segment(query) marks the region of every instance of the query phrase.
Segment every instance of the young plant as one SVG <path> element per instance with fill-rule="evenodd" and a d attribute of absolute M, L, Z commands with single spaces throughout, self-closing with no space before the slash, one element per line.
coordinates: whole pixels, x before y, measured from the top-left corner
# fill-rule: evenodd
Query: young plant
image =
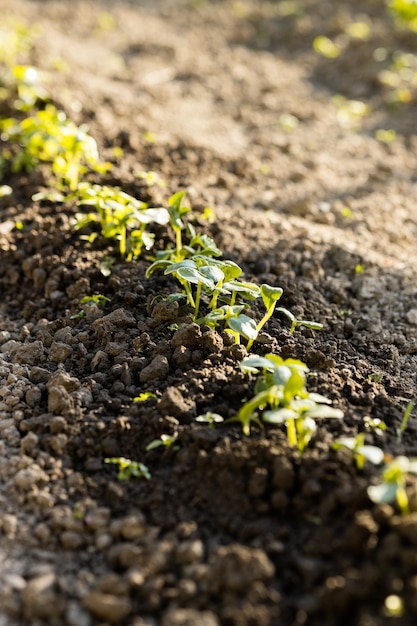
<path fill-rule="evenodd" d="M 304 363 L 298 360 L 290 359 L 284 360 L 275 354 L 269 354 L 264 357 L 254 355 L 244 358 L 240 365 L 242 370 L 249 373 L 262 373 L 255 384 L 255 396 L 243 405 L 236 416 L 229 421 L 240 421 L 244 435 L 249 435 L 251 422 L 256 422 L 259 426 L 263 422 L 273 424 L 286 424 L 288 441 L 291 446 L 296 446 L 302 453 L 307 446 L 316 428 L 315 420 L 325 418 L 343 418 L 343 412 L 330 406 L 330 400 L 319 394 L 308 392 L 306 388 L 306 376 L 308 369 Z"/>
<path fill-rule="evenodd" d="M 44 110 L 40 111 L 20 121 L 10 117 L 1 121 L 2 139 L 13 143 L 16 149 L 16 153 L 11 159 L 11 168 L 13 172 L 31 171 L 42 162 L 51 164 L 53 173 L 60 184 L 72 190 L 76 190 L 81 176 L 87 172 L 88 168 L 101 173 L 107 170 L 109 165 L 100 163 L 96 141 L 88 134 L 85 126 L 78 127 L 61 111 L 57 110 L 53 105 L 47 105 Z"/>
<path fill-rule="evenodd" d="M 176 243 L 175 252 L 175 260 L 181 260 L 181 251 L 183 246 L 182 241 L 182 232 L 184 228 L 184 223 L 182 219 L 183 216 L 190 211 L 190 207 L 186 206 L 183 206 L 183 201 L 186 195 L 186 191 L 180 191 L 169 198 L 168 203 L 169 222 L 175 234 Z"/>
<path fill-rule="evenodd" d="M 134 402 L 139 403 L 145 402 L 151 399 L 155 399 L 157 398 L 156 394 L 155 394 L 151 392 L 144 392 L 140 394 L 139 395 L 139 396 L 134 397 L 133 400 Z"/>
<path fill-rule="evenodd" d="M 209 411 L 205 413 L 200 415 L 195 418 L 195 421 L 200 423 L 204 423 L 208 424 L 210 429 L 214 429 L 216 425 L 217 424 L 222 423 L 224 422 L 224 418 L 220 415 L 219 414 Z"/>
<path fill-rule="evenodd" d="M 262 298 L 263 303 L 266 309 L 266 313 L 256 326 L 256 335 L 253 340 L 252 338 L 250 338 L 247 345 L 247 350 L 249 351 L 253 344 L 253 342 L 264 325 L 265 325 L 272 315 L 275 309 L 276 304 L 284 292 L 281 288 L 269 286 L 268 284 L 262 284 L 260 287 L 260 294 Z"/>
<path fill-rule="evenodd" d="M 69 195 L 66 199 L 75 199 L 77 206 L 92 206 L 96 211 L 85 214 L 77 214 L 76 228 L 80 229 L 95 223 L 100 226 L 102 236 L 108 239 L 116 239 L 119 243 L 119 252 L 122 259 L 129 261 L 140 255 L 143 248 L 150 249 L 154 241 L 153 235 L 146 230 L 147 226 L 151 223 L 155 223 L 163 225 L 168 223 L 169 218 L 167 210 L 163 208 L 149 208 L 147 204 L 120 190 L 121 188 L 81 183 L 75 193 Z M 93 241 L 97 234 L 93 233 L 87 238 Z"/>
<path fill-rule="evenodd" d="M 401 442 L 403 434 L 407 428 L 408 422 L 415 405 L 415 401 L 410 401 L 407 405 L 407 406 L 404 412 L 400 426 L 397 430 L 397 442 Z"/>
<path fill-rule="evenodd" d="M 383 436 L 387 428 L 387 424 L 378 418 L 372 418 L 369 416 L 364 416 L 364 425 L 367 430 L 372 430 L 375 434 L 379 436 Z"/>
<path fill-rule="evenodd" d="M 165 447 L 169 448 L 172 447 L 174 451 L 179 449 L 179 447 L 174 445 L 178 438 L 178 432 L 171 435 L 167 434 L 163 434 L 158 438 L 150 442 L 146 447 L 146 451 L 150 451 L 157 448 L 161 447 Z"/>
<path fill-rule="evenodd" d="M 110 298 L 107 297 L 101 294 L 95 294 L 91 296 L 85 296 L 80 299 L 80 305 L 95 305 L 96 307 L 103 308 L 110 302 Z M 78 313 L 72 315 L 70 319 L 82 319 L 86 317 L 86 311 L 82 308 Z"/>
<path fill-rule="evenodd" d="M 362 432 L 353 437 L 346 437 L 337 439 L 332 446 L 334 450 L 339 450 L 345 448 L 351 451 L 356 463 L 356 465 L 359 470 L 363 469 L 365 462 L 368 461 L 375 465 L 378 465 L 382 463 L 384 458 L 384 453 L 381 448 L 374 446 L 365 444 L 365 436 Z"/>
<path fill-rule="evenodd" d="M 287 308 L 279 307 L 275 310 L 282 313 L 291 321 L 290 334 L 293 334 L 300 325 L 313 330 L 321 330 L 324 326 L 320 323 L 308 320 L 303 320 L 297 319 Z"/>
<path fill-rule="evenodd" d="M 378 485 L 369 486 L 367 490 L 368 495 L 372 502 L 377 503 L 391 503 L 396 502 L 400 509 L 401 513 L 405 515 L 409 513 L 409 502 L 406 487 L 407 479 L 410 474 L 417 474 L 417 459 L 411 459 L 405 456 L 398 456 L 386 465 L 382 473 L 382 482 Z"/>
<path fill-rule="evenodd" d="M 147 466 L 142 463 L 130 460 L 124 457 L 113 457 L 111 458 L 106 458 L 104 463 L 115 464 L 119 467 L 117 478 L 121 481 L 128 481 L 133 477 L 137 477 L 144 478 L 148 480 L 152 477 Z"/>

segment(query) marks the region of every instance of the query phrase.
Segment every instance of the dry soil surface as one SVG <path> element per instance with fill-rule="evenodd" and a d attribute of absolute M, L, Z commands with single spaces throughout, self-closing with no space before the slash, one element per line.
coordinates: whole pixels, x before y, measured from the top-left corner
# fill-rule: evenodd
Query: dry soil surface
<path fill-rule="evenodd" d="M 303 626 L 411 626 L 417 621 L 417 486 L 410 477 L 411 515 L 402 518 L 394 506 L 371 504 L 366 487 L 378 480 L 379 470 L 368 464 L 359 471 L 349 454 L 332 450 L 334 438 L 366 432 L 366 440 L 392 455 L 417 455 L 416 422 L 412 416 L 400 444 L 396 438 L 404 408 L 416 393 L 417 347 L 416 97 L 411 84 L 409 103 L 392 106 L 393 89 L 382 80 L 394 50 L 416 53 L 417 36 L 394 26 L 382 3 L 373 1 L 214 1 L 157 0 L 126 1 L 0 0 L 0 15 L 13 15 L 39 28 L 30 63 L 49 71 L 48 89 L 54 102 L 79 124 L 86 122 L 104 157 L 115 162 L 110 173 L 90 180 L 115 185 L 157 207 L 179 189 L 187 189 L 195 228 L 211 235 L 226 257 L 240 264 L 249 280 L 283 287 L 283 303 L 296 315 L 324 323 L 322 332 L 302 329 L 290 336 L 288 321 L 277 313 L 252 351 L 302 359 L 310 368 L 309 389 L 325 394 L 346 416 L 322 424 L 304 455 L 289 447 L 283 428 L 254 428 L 247 438 L 233 422 L 212 429 L 193 419 L 208 410 L 230 418 L 253 392 L 254 379 L 239 370 L 245 347 L 231 345 L 229 335 L 191 324 L 187 312 L 154 300 L 177 289 L 175 282 L 159 273 L 146 280 L 147 256 L 126 264 L 117 259 L 108 278 L 100 272 L 100 261 L 117 251 L 98 238 L 93 244 L 82 240 L 72 227 L 76 207 L 30 200 L 45 185 L 40 171 L 6 177 L 14 195 L 1 199 L 0 352 L 0 626 Z M 118 481 L 116 467 L 103 461 L 118 455 L 146 464 L 152 477 Z M 317 34 L 337 38 L 344 52 L 332 61 L 313 52 L 312 43 Z M 362 119 L 353 119 L 331 99 L 336 95 L 366 103 L 371 111 Z M 111 299 L 105 310 L 86 305 L 84 318 L 77 317 L 82 296 L 97 293 Z M 367 41 L 346 35 L 346 24 L 360 20 L 373 26 Z M 175 445 L 146 451 L 147 445 L 162 434 L 178 435 Z M 148 187 L 136 172 L 155 170 L 167 185 Z M 403 600 L 402 616 L 386 617 L 389 596 Z M 383 420 L 388 427 L 383 436 L 366 428 L 366 417 Z M 166 227 L 156 230 L 157 249 L 173 241 Z M 391 144 L 374 138 L 377 128 L 397 131 Z M 132 400 L 146 390 L 157 396 L 141 404 Z M 213 224 L 202 218 L 207 205 L 216 213 Z M 123 148 L 123 155 L 116 159 L 113 148 Z"/>

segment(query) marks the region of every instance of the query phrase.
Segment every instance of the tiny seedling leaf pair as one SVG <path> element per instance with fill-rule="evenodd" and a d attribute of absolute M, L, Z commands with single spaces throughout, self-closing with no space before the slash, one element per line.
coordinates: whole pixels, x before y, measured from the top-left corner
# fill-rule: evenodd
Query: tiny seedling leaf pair
<path fill-rule="evenodd" d="M 315 419 L 335 418 L 339 419 L 343 417 L 342 411 L 330 406 L 330 400 L 317 393 L 309 393 L 306 388 L 306 375 L 308 371 L 307 365 L 298 360 L 292 359 L 285 360 L 275 354 L 268 354 L 264 357 L 252 355 L 242 360 L 240 366 L 243 371 L 253 374 L 261 374 L 255 385 L 255 396 L 243 405 L 236 416 L 228 421 L 237 421 L 241 423 L 244 435 L 249 435 L 252 421 L 256 423 L 282 424 L 286 426 L 289 445 L 297 447 L 300 452 L 304 451 L 311 439 L 316 429 Z"/>

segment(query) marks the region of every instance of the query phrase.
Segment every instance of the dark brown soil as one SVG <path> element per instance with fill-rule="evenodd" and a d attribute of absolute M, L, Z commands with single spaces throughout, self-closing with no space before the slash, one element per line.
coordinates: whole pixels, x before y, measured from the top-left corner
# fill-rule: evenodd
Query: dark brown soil
<path fill-rule="evenodd" d="M 194 227 L 211 235 L 227 257 L 243 266 L 247 279 L 283 287 L 283 304 L 300 317 L 324 323 L 321 333 L 303 329 L 290 336 L 286 319 L 276 314 L 252 351 L 302 359 L 312 369 L 308 390 L 321 392 L 345 412 L 345 418 L 322 424 L 304 455 L 290 448 L 282 428 L 254 428 L 247 438 L 233 422 L 211 429 L 193 419 L 208 410 L 231 418 L 253 391 L 253 380 L 238 369 L 245 348 L 230 345 L 229 336 L 190 324 L 176 333 L 171 324 L 187 314 L 152 305 L 154 297 L 175 291 L 175 283 L 160 274 L 146 279 L 147 255 L 130 263 L 116 262 L 108 279 L 100 271 L 100 261 L 116 251 L 103 242 L 85 243 L 72 228 L 75 208 L 30 200 L 45 185 L 41 172 L 9 176 L 14 195 L 1 199 L 0 343 L 0 626 L 304 626 L 413 626 L 417 619 L 417 486 L 410 477 L 411 515 L 402 518 L 394 506 L 371 504 L 366 487 L 377 480 L 379 470 L 369 465 L 359 472 L 350 455 L 331 449 L 335 437 L 365 432 L 365 417 L 379 418 L 388 425 L 383 437 L 369 430 L 367 440 L 392 455 L 417 455 L 415 418 L 411 418 L 401 444 L 396 435 L 406 405 L 416 394 L 417 352 L 417 258 L 415 93 L 408 104 L 390 107 L 390 90 L 379 79 L 387 61 L 375 61 L 374 49 L 416 53 L 417 36 L 394 26 L 382 3 L 314 0 L 295 3 L 262 0 L 222 1 L 153 0 L 106 2 L 47 0 L 0 0 L 0 14 L 14 15 L 40 28 L 30 62 L 52 73 L 48 87 L 54 102 L 78 123 L 87 123 L 105 158 L 116 162 L 111 172 L 93 181 L 116 185 L 157 207 L 179 189 L 187 189 Z M 337 94 L 367 103 L 372 111 L 354 127 L 342 118 L 331 98 Z M 103 459 L 118 456 L 146 463 L 152 478 L 117 481 L 117 469 Z M 343 36 L 344 53 L 328 61 L 311 50 L 316 35 Z M 85 319 L 77 318 L 80 298 L 97 292 L 111 299 L 105 310 L 87 306 Z M 345 39 L 346 24 L 362 19 L 373 25 L 369 40 Z M 148 187 L 134 173 L 153 169 L 166 181 L 166 188 Z M 147 445 L 162 434 L 179 435 L 174 446 L 146 451 Z M 386 616 L 389 595 L 403 599 L 402 616 Z M 374 139 L 375 129 L 395 129 L 397 137 L 390 145 Z M 156 246 L 162 249 L 172 237 L 162 226 L 156 232 Z M 157 395 L 143 404 L 132 400 L 146 390 Z M 212 225 L 201 217 L 207 205 L 216 213 Z M 115 146 L 123 148 L 122 159 L 114 158 Z M 289 114 L 296 127 L 285 129 Z M 16 219 L 25 225 L 22 231 L 14 229 Z M 300 12 L 286 14 L 293 4 Z"/>

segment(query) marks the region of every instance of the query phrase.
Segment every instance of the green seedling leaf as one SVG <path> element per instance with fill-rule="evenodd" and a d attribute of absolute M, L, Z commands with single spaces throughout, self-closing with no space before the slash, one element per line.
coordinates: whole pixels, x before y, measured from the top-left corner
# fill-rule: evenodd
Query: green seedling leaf
<path fill-rule="evenodd" d="M 111 269 L 114 263 L 115 263 L 115 259 L 112 257 L 106 257 L 99 263 L 99 267 L 101 274 L 105 277 L 107 277 L 111 275 Z"/>
<path fill-rule="evenodd" d="M 306 411 L 305 416 L 315 419 L 326 419 L 324 418 L 342 419 L 344 416 L 343 412 L 339 409 L 327 406 L 328 405 L 317 405 L 317 406 Z"/>
<path fill-rule="evenodd" d="M 281 297 L 283 293 L 283 289 L 278 287 L 272 287 L 267 284 L 262 284 L 260 287 L 260 294 L 262 298 L 265 307 L 267 311 L 274 307 L 276 303 Z"/>
<path fill-rule="evenodd" d="M 391 503 L 395 501 L 397 492 L 397 487 L 396 483 L 392 482 L 393 483 L 388 482 L 377 485 L 368 486 L 367 491 L 368 495 L 372 502 L 377 503 Z"/>
<path fill-rule="evenodd" d="M 239 316 L 230 318 L 227 322 L 230 329 L 235 332 L 249 340 L 255 340 L 258 334 L 256 323 L 253 319 L 243 314 L 239 315 Z"/>
<path fill-rule="evenodd" d="M 139 395 L 139 396 L 134 397 L 133 400 L 134 402 L 138 402 L 139 403 L 148 401 L 149 399 L 153 399 L 157 398 L 156 394 L 155 394 L 151 392 L 144 392 L 140 394 Z"/>
<path fill-rule="evenodd" d="M 372 486 L 368 487 L 368 495 L 373 502 L 391 502 L 396 501 L 401 511 L 401 513 L 405 515 L 409 513 L 409 507 L 408 498 L 406 490 L 406 483 L 409 473 L 417 474 L 417 459 L 411 459 L 405 456 L 398 456 L 386 465 L 382 473 L 382 481 L 380 485 Z"/>
<path fill-rule="evenodd" d="M 241 370 L 246 372 L 257 373 L 261 370 L 264 369 L 272 372 L 274 369 L 274 365 L 270 359 L 266 357 L 262 357 L 257 355 L 251 355 L 246 357 L 241 361 L 240 366 Z M 281 359 L 281 360 L 283 364 L 283 360 Z"/>
<path fill-rule="evenodd" d="M 199 273 L 203 275 L 207 279 L 215 286 L 219 282 L 224 280 L 224 273 L 219 267 L 207 265 L 209 266 L 205 266 L 199 267 Z"/>
<path fill-rule="evenodd" d="M 174 433 L 173 435 L 163 434 L 162 433 L 161 437 L 152 441 L 146 446 L 145 450 L 148 451 L 161 447 L 171 447 L 175 443 L 178 438 L 178 433 Z M 176 445 L 173 449 L 177 449 Z"/>
<path fill-rule="evenodd" d="M 106 458 L 104 463 L 114 464 L 118 465 L 119 469 L 118 475 L 118 479 L 122 481 L 125 480 L 129 480 L 133 477 L 142 477 L 148 480 L 152 477 L 147 466 L 142 463 L 130 460 L 124 457 L 113 457 L 111 458 Z"/>
<path fill-rule="evenodd" d="M 207 423 L 211 429 L 214 429 L 216 424 L 218 424 L 224 422 L 224 418 L 220 415 L 209 411 L 205 413 L 196 417 L 195 421 L 202 423 Z"/>
<path fill-rule="evenodd" d="M 332 447 L 336 450 L 343 448 L 347 448 L 353 452 L 359 469 L 363 467 L 363 460 L 366 460 L 377 466 L 382 463 L 384 459 L 384 451 L 378 447 L 370 445 L 363 444 L 364 438 L 363 434 L 360 434 L 355 437 L 347 438 L 349 437 L 340 438 L 335 441 Z"/>
<path fill-rule="evenodd" d="M 257 373 L 261 370 L 262 374 L 255 383 L 255 396 L 243 404 L 236 417 L 228 421 L 239 421 L 242 425 L 242 429 L 245 435 L 250 435 L 250 425 L 253 420 L 260 425 L 262 421 L 270 424 L 286 424 L 288 440 L 291 446 L 296 446 L 301 453 L 305 450 L 316 430 L 315 419 L 336 418 L 343 418 L 343 412 L 330 406 L 330 401 L 320 394 L 314 393 L 309 394 L 306 388 L 306 375 L 309 369 L 303 362 L 293 359 L 283 360 L 279 355 L 269 354 L 264 357 L 252 355 L 242 360 L 240 367 L 244 372 Z"/>
<path fill-rule="evenodd" d="M 403 434 L 407 428 L 408 422 L 415 405 L 415 401 L 410 401 L 407 405 L 406 409 L 405 409 L 399 429 L 397 429 L 397 442 L 401 442 Z"/>
<path fill-rule="evenodd" d="M 297 419 L 297 412 L 291 409 L 287 408 L 278 409 L 269 411 L 263 412 L 263 421 L 272 424 L 284 424 L 290 419 Z"/>
<path fill-rule="evenodd" d="M 85 296 L 80 300 L 80 304 L 87 304 L 91 303 L 103 308 L 110 302 L 110 298 L 107 297 L 101 294 L 95 294 L 91 296 Z"/>

